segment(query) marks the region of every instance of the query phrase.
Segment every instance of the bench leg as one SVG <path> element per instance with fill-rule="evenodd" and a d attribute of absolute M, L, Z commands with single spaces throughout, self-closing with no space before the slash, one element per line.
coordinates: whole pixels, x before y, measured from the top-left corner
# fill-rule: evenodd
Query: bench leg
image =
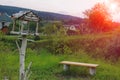
<path fill-rule="evenodd" d="M 93 67 L 89 68 L 89 71 L 90 75 L 94 75 L 96 72 L 96 68 L 91 68 Z"/>
<path fill-rule="evenodd" d="M 70 69 L 70 65 L 68 65 L 64 64 L 63 67 L 64 71 L 68 71 Z"/>

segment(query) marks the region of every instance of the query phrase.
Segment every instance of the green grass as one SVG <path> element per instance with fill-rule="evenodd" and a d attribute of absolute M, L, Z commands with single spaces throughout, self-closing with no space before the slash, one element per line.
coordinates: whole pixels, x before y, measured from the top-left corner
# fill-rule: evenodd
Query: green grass
<path fill-rule="evenodd" d="M 110 61 L 105 61 L 105 60 L 98 57 L 97 58 L 93 58 L 84 50 L 79 46 L 77 47 L 80 48 L 80 51 L 75 53 L 69 54 L 53 54 L 44 49 L 31 50 L 30 47 L 27 49 L 26 58 L 26 69 L 30 62 L 32 62 L 32 65 L 30 70 L 32 73 L 31 77 L 30 75 L 30 80 L 120 80 L 120 60 L 119 60 L 115 63 L 114 63 Z M 12 36 L 5 36 L 0 43 L 1 46 L 0 47 L 1 48 L 0 53 L 0 80 L 2 80 L 5 76 L 9 78 L 9 80 L 18 80 L 19 78 L 19 54 L 17 49 L 16 44 L 12 44 L 15 43 L 16 37 Z M 92 76 L 89 75 L 88 68 L 84 67 L 71 66 L 71 67 L 70 71 L 66 72 L 63 71 L 63 65 L 60 65 L 59 62 L 64 60 L 73 61 L 79 62 L 92 63 L 100 64 L 99 65 L 97 68 L 97 72 L 96 75 Z M 88 44 L 90 40 L 92 40 L 102 38 L 110 38 L 115 35 L 110 33 L 105 33 L 107 34 L 96 34 L 98 35 L 93 34 L 89 35 L 85 35 L 75 36 L 65 37 L 64 40 L 69 41 L 67 40 L 72 40 L 77 39 L 82 41 L 83 42 L 82 40 L 88 40 Z M 36 48 L 36 44 L 38 45 L 40 45 L 36 43 L 45 43 L 51 40 L 48 38 L 41 40 L 36 42 L 35 46 Z M 55 37 L 57 38 L 53 38 L 53 41 L 59 40 L 59 38 Z M 86 46 L 87 43 L 84 41 Z M 82 46 L 84 45 L 80 45 L 84 48 L 86 48 Z M 94 52 L 91 53 L 95 54 Z M 101 43 L 102 45 L 104 44 L 102 43 Z M 117 34 L 116 32 L 115 34 Z M 73 47 L 75 47 L 74 45 Z M 5 40 L 7 41 L 4 41 Z M 100 59 L 97 59 L 98 58 Z"/>
<path fill-rule="evenodd" d="M 32 60 L 32 65 L 30 70 L 32 71 L 32 76 L 31 74 L 30 80 L 120 80 L 120 68 L 119 61 L 115 63 L 109 62 L 110 61 L 105 61 L 101 59 L 94 59 L 87 55 L 86 54 L 86 53 L 82 51 L 71 55 L 54 55 L 43 49 L 42 48 L 39 52 L 35 50 L 27 49 L 26 58 L 26 69 L 28 65 Z M 16 52 L 2 53 L 0 55 L 0 80 L 2 80 L 4 76 L 6 76 L 10 79 L 8 80 L 18 80 L 19 72 L 19 55 L 17 51 Z M 83 67 L 71 66 L 71 67 L 70 71 L 66 72 L 63 71 L 63 65 L 60 65 L 59 62 L 63 60 L 75 61 L 79 62 L 94 63 L 99 64 L 99 67 L 97 67 L 97 72 L 95 76 L 90 76 L 88 72 L 88 68 Z"/>
<path fill-rule="evenodd" d="M 4 76 L 5 77 L 6 76 L 10 78 L 8 79 L 17 80 L 18 72 L 19 65 L 18 67 L 19 63 L 18 55 L 11 53 L 0 53 L 0 79 L 2 80 Z"/>

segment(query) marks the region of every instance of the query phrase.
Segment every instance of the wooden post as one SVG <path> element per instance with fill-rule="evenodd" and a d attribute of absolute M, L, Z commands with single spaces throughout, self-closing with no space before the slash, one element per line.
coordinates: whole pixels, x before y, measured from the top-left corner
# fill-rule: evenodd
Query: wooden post
<path fill-rule="evenodd" d="M 90 67 L 89 70 L 90 75 L 94 75 L 96 72 L 96 68 L 94 68 Z"/>
<path fill-rule="evenodd" d="M 28 33 L 30 33 L 30 31 L 29 20 L 27 24 L 28 28 Z"/>
<path fill-rule="evenodd" d="M 37 21 L 36 26 L 36 31 L 35 33 L 37 36 L 38 32 L 39 21 Z"/>
<path fill-rule="evenodd" d="M 70 69 L 70 65 L 68 65 L 64 64 L 63 67 L 64 71 L 68 71 Z"/>
<path fill-rule="evenodd" d="M 15 29 L 16 21 L 17 20 L 13 19 L 13 26 L 12 31 L 16 30 Z"/>
<path fill-rule="evenodd" d="M 9 80 L 5 75 L 4 80 Z"/>
<path fill-rule="evenodd" d="M 21 28 L 21 33 L 23 33 L 24 25 L 22 21 L 21 25 L 22 23 Z"/>
<path fill-rule="evenodd" d="M 21 30 L 21 22 L 19 21 L 18 20 L 19 24 L 19 33 Z"/>
<path fill-rule="evenodd" d="M 20 53 L 20 73 L 19 80 L 24 80 L 25 74 L 25 56 L 27 44 L 27 39 L 26 35 L 22 35 L 22 43 Z"/>

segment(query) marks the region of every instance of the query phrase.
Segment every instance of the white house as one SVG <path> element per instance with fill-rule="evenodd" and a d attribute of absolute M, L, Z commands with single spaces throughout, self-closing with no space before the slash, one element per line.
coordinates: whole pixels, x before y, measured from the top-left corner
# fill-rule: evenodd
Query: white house
<path fill-rule="evenodd" d="M 76 30 L 80 27 L 79 26 L 78 24 L 75 24 L 71 25 L 64 25 L 64 26 L 66 30 L 69 30 L 78 31 Z"/>

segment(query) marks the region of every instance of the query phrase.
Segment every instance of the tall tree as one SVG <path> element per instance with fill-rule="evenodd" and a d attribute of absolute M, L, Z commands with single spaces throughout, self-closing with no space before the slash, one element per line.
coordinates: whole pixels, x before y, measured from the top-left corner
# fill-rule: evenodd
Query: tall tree
<path fill-rule="evenodd" d="M 112 21 L 111 16 L 106 5 L 103 3 L 97 3 L 93 8 L 89 9 L 82 13 L 84 14 L 87 21 L 89 22 L 89 26 L 91 27 L 94 32 L 99 32 L 109 30 L 109 25 Z"/>

